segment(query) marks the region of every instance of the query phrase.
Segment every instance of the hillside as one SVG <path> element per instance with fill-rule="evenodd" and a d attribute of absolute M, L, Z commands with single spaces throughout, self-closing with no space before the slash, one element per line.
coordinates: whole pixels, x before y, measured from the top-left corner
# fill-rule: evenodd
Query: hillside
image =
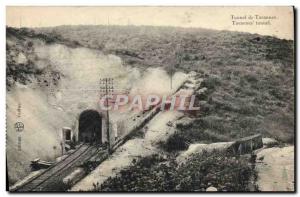
<path fill-rule="evenodd" d="M 114 183 L 123 183 L 130 172 L 144 165 L 144 160 L 154 160 L 154 166 L 147 166 L 131 176 L 132 184 L 138 178 L 149 184 L 148 172 L 154 169 L 158 172 L 162 169 L 169 169 L 172 174 L 164 175 L 170 178 L 180 176 L 190 182 L 189 178 L 194 171 L 186 171 L 178 174 L 174 166 L 164 166 L 163 163 L 172 163 L 179 151 L 186 150 L 191 143 L 206 143 L 230 141 L 253 134 L 261 133 L 265 137 L 276 138 L 281 144 L 294 144 L 294 95 L 294 42 L 273 37 L 244 33 L 191 28 L 136 26 L 59 26 L 61 27 L 30 29 L 26 28 L 18 29 L 7 27 L 6 44 L 7 72 L 7 115 L 8 163 L 18 170 L 9 171 L 10 184 L 24 177 L 29 171 L 29 161 L 37 157 L 52 160 L 59 154 L 60 130 L 63 126 L 68 126 L 76 130 L 76 121 L 80 112 L 89 107 L 96 108 L 98 93 L 67 92 L 67 90 L 83 88 L 98 89 L 99 77 L 111 76 L 120 81 L 122 86 L 131 90 L 136 89 L 146 91 L 144 87 L 148 87 L 155 92 L 168 91 L 170 76 L 177 72 L 177 76 L 195 70 L 197 79 L 203 79 L 200 87 L 207 90 L 197 94 L 201 106 L 200 113 L 186 116 L 190 121 L 185 124 L 175 124 L 176 131 L 157 147 L 159 151 L 171 158 L 166 161 L 158 156 L 150 156 L 133 163 L 131 168 L 124 170 L 118 178 L 108 180 L 103 187 L 107 190 L 114 190 Z M 28 130 L 26 135 L 22 135 L 24 145 L 21 153 L 16 150 L 16 142 L 17 135 L 14 130 L 17 107 L 21 100 L 24 116 L 22 120 Z M 216 153 L 203 162 L 209 167 L 216 159 L 225 161 L 217 163 L 213 170 L 217 171 L 234 162 L 235 157 L 231 155 L 226 156 Z M 253 174 L 243 157 L 236 164 L 246 176 L 238 178 L 246 185 Z M 194 177 L 201 185 L 192 188 L 201 191 L 209 186 L 211 171 L 204 170 L 200 174 L 208 178 L 202 181 Z M 193 162 L 204 158 L 197 154 L 185 168 L 199 168 L 200 162 Z M 243 189 L 248 190 L 249 188 L 234 183 L 228 186 L 229 190 Z M 174 189 L 174 184 L 181 181 L 176 179 L 168 185 L 162 185 L 163 190 Z M 231 171 L 226 180 L 232 182 L 238 174 Z M 215 177 L 214 181 L 223 187 L 225 183 Z M 183 183 L 178 190 L 191 190 Z M 54 96 L 48 96 L 50 86 L 54 91 Z M 143 190 L 144 185 L 140 185 L 136 190 Z M 154 182 L 149 188 L 155 188 Z M 40 139 L 47 139 L 42 143 Z"/>
<path fill-rule="evenodd" d="M 195 71 L 199 73 L 199 77 L 206 79 L 202 85 L 208 89 L 206 94 L 201 96 L 203 103 L 201 115 L 192 124 L 187 126 L 192 137 L 183 136 L 189 141 L 222 141 L 245 136 L 259 132 L 265 135 L 274 137 L 284 142 L 293 143 L 294 127 L 294 48 L 293 41 L 280 39 L 274 37 L 243 33 L 192 28 L 157 27 L 115 26 L 63 26 L 53 28 L 37 29 L 37 31 L 53 36 L 57 36 L 71 40 L 83 46 L 103 51 L 105 53 L 113 53 L 120 57 L 128 65 L 143 69 L 150 66 L 155 67 L 162 67 L 170 73 L 177 71 Z"/>

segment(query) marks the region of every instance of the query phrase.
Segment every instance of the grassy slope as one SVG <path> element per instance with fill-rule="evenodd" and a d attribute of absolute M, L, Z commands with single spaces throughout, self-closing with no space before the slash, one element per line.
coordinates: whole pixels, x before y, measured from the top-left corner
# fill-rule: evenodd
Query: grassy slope
<path fill-rule="evenodd" d="M 142 68 L 150 66 L 157 66 L 164 67 L 170 74 L 173 69 L 180 71 L 196 71 L 204 80 L 201 86 L 207 88 L 206 93 L 197 96 L 201 101 L 201 113 L 194 117 L 194 121 L 188 125 L 177 125 L 178 131 L 162 146 L 165 150 L 170 151 L 186 149 L 188 143 L 228 141 L 253 134 L 261 133 L 265 136 L 274 137 L 283 142 L 293 143 L 294 137 L 294 72 L 293 41 L 281 40 L 273 37 L 256 35 L 243 33 L 197 29 L 190 29 L 147 27 L 92 27 L 71 27 L 72 31 L 68 31 L 70 27 L 60 27 L 53 29 L 46 29 L 42 31 L 74 40 L 84 46 L 101 50 L 107 53 L 114 53 L 122 57 L 125 64 Z M 203 191 L 212 184 L 220 191 L 246 191 L 251 189 L 250 180 L 256 176 L 256 172 L 250 168 L 247 159 L 221 155 L 214 153 L 206 157 L 202 155 L 194 155 L 186 165 L 178 166 L 174 161 L 174 154 L 169 155 L 170 159 L 162 160 L 155 156 L 143 158 L 114 177 L 109 179 L 100 186 L 95 184 L 95 190 L 116 191 Z"/>
<path fill-rule="evenodd" d="M 193 70 L 199 72 L 199 76 L 205 79 L 203 86 L 209 89 L 206 94 L 198 97 L 203 101 L 202 112 L 191 125 L 186 126 L 191 135 L 185 135 L 186 140 L 190 142 L 201 141 L 207 142 L 216 141 L 226 141 L 260 132 L 267 136 L 272 136 L 284 142 L 293 142 L 294 130 L 294 72 L 293 41 L 278 39 L 274 37 L 243 33 L 200 29 L 188 29 L 168 27 L 152 27 L 90 26 L 63 26 L 55 28 L 36 30 L 39 32 L 48 33 L 76 42 L 80 45 L 101 50 L 107 53 L 114 53 L 122 57 L 126 64 L 142 68 L 150 66 L 161 66 L 169 71 L 173 70 L 188 71 Z M 179 126 L 179 130 L 184 127 Z"/>

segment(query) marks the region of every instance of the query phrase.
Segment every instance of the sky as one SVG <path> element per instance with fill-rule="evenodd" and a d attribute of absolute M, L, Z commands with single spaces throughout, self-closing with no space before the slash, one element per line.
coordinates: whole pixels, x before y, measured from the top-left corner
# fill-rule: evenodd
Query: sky
<path fill-rule="evenodd" d="M 197 6 L 177 7 L 165 7 L 161 6 L 155 7 L 108 7 L 99 7 L 95 6 L 91 7 L 61 6 L 47 6 L 43 7 L 35 6 L 7 6 L 6 11 L 6 22 L 7 26 L 18 27 L 48 27 L 64 25 L 137 25 L 164 26 L 195 27 L 206 28 L 220 30 L 227 30 L 254 33 L 288 39 L 294 39 L 294 20 L 293 7 L 266 7 L 262 6 L 254 7 L 201 7 Z"/>

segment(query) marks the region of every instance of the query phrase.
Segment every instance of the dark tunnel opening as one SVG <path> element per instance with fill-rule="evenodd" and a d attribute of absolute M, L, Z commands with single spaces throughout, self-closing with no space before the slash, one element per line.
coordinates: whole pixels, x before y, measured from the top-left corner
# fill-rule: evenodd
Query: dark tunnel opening
<path fill-rule="evenodd" d="M 102 117 L 98 111 L 94 110 L 86 110 L 82 112 L 79 117 L 79 139 L 78 137 L 79 142 L 91 143 L 98 142 L 96 143 L 101 143 L 102 141 Z"/>

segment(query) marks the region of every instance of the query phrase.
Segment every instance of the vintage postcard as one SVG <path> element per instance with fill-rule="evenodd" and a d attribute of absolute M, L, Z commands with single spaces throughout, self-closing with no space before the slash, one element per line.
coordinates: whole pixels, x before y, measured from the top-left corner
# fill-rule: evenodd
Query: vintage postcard
<path fill-rule="evenodd" d="M 154 7 L 107 7 L 91 6 L 87 7 L 63 6 L 7 6 L 6 11 L 6 127 L 7 188 L 11 192 L 295 192 L 295 73 L 294 6 L 266 7 L 262 6 L 208 7 L 191 6 L 173 7 L 160 6 Z"/>

